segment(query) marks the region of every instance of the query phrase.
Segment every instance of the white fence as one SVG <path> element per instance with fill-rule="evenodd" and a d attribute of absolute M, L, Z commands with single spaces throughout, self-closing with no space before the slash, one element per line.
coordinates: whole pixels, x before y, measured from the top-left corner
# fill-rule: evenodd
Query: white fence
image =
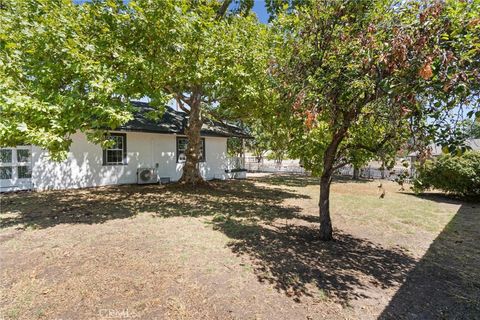
<path fill-rule="evenodd" d="M 264 163 L 252 162 L 248 162 L 250 163 L 246 163 L 246 168 L 248 172 L 267 172 L 276 173 L 274 172 L 283 173 L 305 173 L 305 169 L 304 168 L 297 165 L 281 164 L 283 163 L 277 164 Z"/>
<path fill-rule="evenodd" d="M 286 160 L 279 163 L 269 160 L 263 160 L 262 162 L 258 162 L 255 157 L 248 157 L 244 158 L 238 157 L 228 157 L 227 160 L 227 171 L 235 170 L 244 169 L 249 172 L 259 172 L 276 173 L 274 172 L 283 173 L 305 173 L 304 168 L 299 165 L 298 161 L 294 160 Z"/>
<path fill-rule="evenodd" d="M 409 178 L 411 172 L 405 168 L 395 168 L 391 170 L 382 169 L 369 166 L 368 167 L 360 168 L 359 171 L 359 177 L 369 179 L 384 179 L 393 180 L 397 179 L 400 175 L 404 175 Z M 353 176 L 353 167 L 349 166 L 346 166 L 336 171 L 336 175 L 347 176 Z"/>
<path fill-rule="evenodd" d="M 258 162 L 256 158 L 252 157 L 246 157 L 245 168 L 249 172 L 255 172 L 278 173 L 293 173 L 302 174 L 306 173 L 305 169 L 299 165 L 299 160 L 285 160 L 280 163 L 276 162 L 277 161 L 263 159 L 261 162 Z"/>
<path fill-rule="evenodd" d="M 285 160 L 280 163 L 276 163 L 275 161 L 268 160 L 264 160 L 261 162 L 257 162 L 255 158 L 250 157 L 246 159 L 244 167 L 248 172 L 284 173 L 308 174 L 308 171 L 301 167 L 298 160 Z M 391 170 L 382 169 L 371 165 L 359 169 L 359 177 L 367 179 L 384 179 L 393 180 L 397 179 L 400 175 L 404 175 L 406 177 L 410 177 L 410 171 L 409 169 L 398 166 Z M 346 166 L 334 172 L 336 175 L 347 176 L 353 176 L 353 166 Z"/>

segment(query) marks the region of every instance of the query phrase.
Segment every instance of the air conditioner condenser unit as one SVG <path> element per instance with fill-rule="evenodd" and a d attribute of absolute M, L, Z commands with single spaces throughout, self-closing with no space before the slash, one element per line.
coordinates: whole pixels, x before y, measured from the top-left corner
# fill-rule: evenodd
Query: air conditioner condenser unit
<path fill-rule="evenodd" d="M 147 184 L 158 183 L 159 179 L 158 178 L 157 170 L 154 168 L 140 168 L 138 169 L 137 170 L 137 184 Z"/>

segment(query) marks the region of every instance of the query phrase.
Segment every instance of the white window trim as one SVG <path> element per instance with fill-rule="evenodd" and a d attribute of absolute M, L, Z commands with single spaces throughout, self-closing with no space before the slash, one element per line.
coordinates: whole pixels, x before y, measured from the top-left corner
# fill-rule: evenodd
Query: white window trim
<path fill-rule="evenodd" d="M 0 149 L 5 150 L 11 150 L 11 162 L 7 163 L 7 162 L 3 163 L 3 162 L 0 163 L 0 167 L 8 167 L 12 168 L 11 170 L 12 174 L 10 179 L 3 179 L 1 180 L 17 181 L 15 180 L 26 181 L 32 178 L 32 146 L 16 146 L 18 147 L 2 148 Z M 18 162 L 18 150 L 27 150 L 29 154 L 28 161 L 24 161 Z M 18 167 L 26 167 L 29 169 L 30 177 L 20 178 L 18 175 L 19 172 Z"/>
<path fill-rule="evenodd" d="M 110 133 L 111 137 L 114 138 L 121 138 L 122 140 L 122 148 L 107 148 L 102 150 L 103 154 L 103 165 L 106 166 L 116 166 L 127 165 L 127 137 L 126 133 Z M 120 151 L 121 153 L 121 159 L 120 161 L 110 162 L 108 160 L 108 151 Z"/>

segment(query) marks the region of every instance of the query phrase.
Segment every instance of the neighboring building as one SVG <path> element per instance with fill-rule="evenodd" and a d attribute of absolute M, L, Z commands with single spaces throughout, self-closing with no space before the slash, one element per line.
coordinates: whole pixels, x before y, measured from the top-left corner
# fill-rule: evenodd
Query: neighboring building
<path fill-rule="evenodd" d="M 427 147 L 430 151 L 430 155 L 432 158 L 436 158 L 443 154 L 442 148 L 440 145 L 432 144 L 431 144 Z M 418 152 L 412 152 L 414 153 L 410 153 L 407 157 L 410 161 L 410 165 L 411 175 L 414 176 L 415 174 L 415 163 L 417 162 L 418 158 Z M 465 140 L 465 145 L 471 148 L 471 150 L 478 151 L 480 151 L 480 139 L 470 139 L 466 141 Z"/>
<path fill-rule="evenodd" d="M 66 161 L 56 162 L 49 159 L 48 152 L 35 146 L 20 146 L 0 149 L 0 191 L 64 189 L 123 184 L 133 184 L 138 182 L 140 176 L 144 182 L 167 181 L 177 181 L 181 176 L 185 158 L 185 150 L 188 141 L 184 133 L 188 118 L 186 114 L 168 107 L 160 120 L 152 120 L 147 114 L 154 109 L 144 102 L 132 102 L 136 109 L 133 120 L 110 133 L 116 145 L 104 150 L 99 146 L 88 142 L 84 133 L 77 133 L 72 136 L 72 144 Z M 211 121 L 207 121 L 201 130 L 203 159 L 200 165 L 201 174 L 206 180 L 227 178 L 227 138 L 232 137 L 249 138 L 239 127 Z"/>

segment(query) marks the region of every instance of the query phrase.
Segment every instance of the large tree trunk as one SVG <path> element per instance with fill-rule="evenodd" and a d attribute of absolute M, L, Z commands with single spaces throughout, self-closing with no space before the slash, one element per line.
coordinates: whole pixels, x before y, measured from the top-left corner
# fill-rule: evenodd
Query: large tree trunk
<path fill-rule="evenodd" d="M 330 214 L 329 200 L 330 194 L 330 187 L 334 170 L 335 159 L 337 154 L 338 147 L 344 137 L 347 128 L 344 127 L 336 133 L 324 153 L 323 164 L 323 169 L 320 182 L 320 196 L 319 203 L 320 225 L 320 230 L 319 239 L 325 241 L 329 241 L 333 239 L 333 232 Z"/>
<path fill-rule="evenodd" d="M 320 198 L 319 202 L 320 218 L 320 239 L 326 241 L 333 240 L 333 231 L 330 217 L 329 198 L 330 194 L 331 176 L 326 175 L 322 175 L 320 183 Z"/>
<path fill-rule="evenodd" d="M 188 144 L 186 152 L 186 161 L 183 168 L 182 178 L 180 178 L 180 182 L 190 185 L 195 186 L 204 182 L 199 169 L 199 161 L 201 157 L 200 147 L 201 143 L 201 139 L 200 135 L 203 122 L 201 116 L 201 101 L 199 96 L 192 96 L 190 105 L 190 109 L 188 123 L 186 130 L 186 134 L 188 139 Z"/>

